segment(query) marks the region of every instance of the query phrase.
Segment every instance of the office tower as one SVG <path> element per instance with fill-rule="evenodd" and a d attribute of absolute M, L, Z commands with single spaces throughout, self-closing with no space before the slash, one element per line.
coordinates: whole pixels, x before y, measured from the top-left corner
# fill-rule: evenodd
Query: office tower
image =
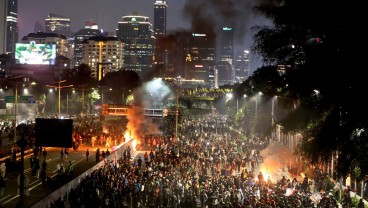
<path fill-rule="evenodd" d="M 149 18 L 145 16 L 140 16 L 136 14 L 132 14 L 134 15 L 123 16 L 121 21 L 118 22 L 117 37 L 123 41 L 125 45 L 124 48 L 124 69 L 129 70 L 136 71 L 141 78 L 149 74 L 152 70 L 154 46 L 155 41 L 154 39 L 152 25 L 149 21 Z"/>
<path fill-rule="evenodd" d="M 75 66 L 79 66 L 82 62 L 83 44 L 81 43 L 85 40 L 95 36 L 101 36 L 102 34 L 98 29 L 98 25 L 92 21 L 85 21 L 85 27 L 77 32 L 75 35 L 74 42 L 74 61 L 73 65 Z"/>
<path fill-rule="evenodd" d="M 233 84 L 234 82 L 234 72 L 233 68 L 234 52 L 234 32 L 233 28 L 229 27 L 223 27 L 220 34 L 220 53 L 219 62 L 217 62 L 216 67 L 216 68 L 218 72 L 218 84 L 219 86 L 227 84 Z"/>
<path fill-rule="evenodd" d="M 41 32 L 45 32 L 45 29 L 41 22 L 39 20 L 35 22 L 34 29 L 34 33 Z"/>
<path fill-rule="evenodd" d="M 217 75 L 216 79 L 217 81 L 216 86 L 231 85 L 233 84 L 233 74 L 232 65 L 227 61 L 218 61 L 216 64 L 216 69 Z"/>
<path fill-rule="evenodd" d="M 14 53 L 15 45 L 15 44 L 18 40 L 18 34 L 17 13 L 17 0 L 0 0 L 0 54 L 7 53 Z"/>
<path fill-rule="evenodd" d="M 168 54 L 168 65 L 167 76 L 174 77 L 180 77 L 186 80 L 199 80 L 203 81 L 204 85 L 209 86 L 213 86 L 214 78 L 215 50 L 215 43 L 214 38 L 202 33 L 193 33 L 186 31 L 178 31 L 167 36 L 171 41 L 170 47 L 167 48 Z"/>
<path fill-rule="evenodd" d="M 82 59 L 82 63 L 89 65 L 91 68 L 91 75 L 99 80 L 100 80 L 104 77 L 106 73 L 121 70 L 123 66 L 123 57 L 124 45 L 123 41 L 115 37 L 94 36 L 84 40 L 82 43 L 83 45 Z"/>
<path fill-rule="evenodd" d="M 234 61 L 235 75 L 235 82 L 240 83 L 246 80 L 249 76 L 249 66 L 250 52 L 247 50 L 245 50 L 238 53 Z"/>
<path fill-rule="evenodd" d="M 50 13 L 46 19 L 45 20 L 45 32 L 48 33 L 56 33 L 60 35 L 63 35 L 68 38 L 71 37 L 71 22 L 70 18 L 54 14 Z"/>
<path fill-rule="evenodd" d="M 215 42 L 213 38 L 207 36 L 207 34 L 197 33 L 193 33 L 188 37 L 188 41 L 186 46 L 185 67 L 185 73 L 184 78 L 189 79 L 202 80 L 207 83 L 210 82 L 210 75 L 213 74 L 215 59 Z"/>
<path fill-rule="evenodd" d="M 7 0 L 0 0 L 0 54 L 2 54 L 6 53 L 6 23 L 7 9 L 6 4 L 7 6 Z"/>
<path fill-rule="evenodd" d="M 166 50 L 165 43 L 167 20 L 167 10 L 168 6 L 165 0 L 157 0 L 154 4 L 154 35 L 156 39 L 155 45 L 154 60 L 154 66 L 155 70 L 157 70 L 159 76 L 163 76 L 166 68 Z"/>

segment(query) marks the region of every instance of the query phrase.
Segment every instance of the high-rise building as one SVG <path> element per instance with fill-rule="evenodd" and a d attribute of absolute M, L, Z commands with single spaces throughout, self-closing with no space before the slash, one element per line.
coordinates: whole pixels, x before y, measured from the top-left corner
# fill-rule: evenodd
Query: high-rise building
<path fill-rule="evenodd" d="M 14 53 L 15 45 L 18 40 L 18 33 L 17 12 L 17 0 L 0 0 L 0 54 L 5 53 Z"/>
<path fill-rule="evenodd" d="M 82 42 L 83 46 L 82 58 L 82 63 L 89 65 L 91 68 L 91 75 L 99 80 L 100 80 L 104 77 L 106 73 L 121 70 L 123 66 L 123 57 L 124 45 L 123 41 L 115 37 L 94 36 L 87 39 Z"/>
<path fill-rule="evenodd" d="M 213 74 L 214 67 L 215 61 L 215 42 L 213 38 L 206 35 L 208 34 L 196 33 L 192 33 L 188 42 L 186 53 L 185 64 L 185 79 L 191 79 L 204 80 L 204 82 L 210 82 L 210 75 Z"/>
<path fill-rule="evenodd" d="M 249 66 L 250 54 L 249 50 L 245 50 L 236 55 L 234 62 L 235 74 L 235 82 L 240 83 L 246 80 L 249 76 Z"/>
<path fill-rule="evenodd" d="M 233 84 L 233 80 L 232 65 L 227 61 L 218 61 L 216 64 L 217 77 L 216 78 L 217 81 L 216 86 L 231 85 Z"/>
<path fill-rule="evenodd" d="M 7 0 L 0 0 L 0 54 L 4 54 L 6 51 L 6 26 L 7 6 Z"/>
<path fill-rule="evenodd" d="M 45 32 L 45 29 L 42 23 L 38 20 L 38 21 L 35 22 L 34 29 L 34 33 L 41 32 Z"/>
<path fill-rule="evenodd" d="M 153 58 L 155 39 L 153 33 L 152 25 L 149 21 L 149 18 L 145 16 L 140 16 L 136 14 L 132 14 L 134 15 L 123 16 L 121 21 L 118 22 L 118 27 L 116 35 L 119 39 L 123 40 L 124 44 L 124 69 L 129 70 L 136 71 L 141 78 L 148 75 L 152 72 L 153 64 Z"/>
<path fill-rule="evenodd" d="M 215 50 L 215 42 L 214 38 L 202 33 L 193 33 L 186 31 L 179 31 L 172 34 L 168 38 L 173 41 L 168 49 L 168 65 L 167 76 L 172 77 L 180 77 L 186 80 L 201 80 L 204 85 L 209 86 L 213 86 L 214 78 Z"/>
<path fill-rule="evenodd" d="M 98 25 L 92 21 L 85 21 L 85 27 L 77 32 L 76 34 L 75 32 L 74 45 L 74 66 L 78 66 L 82 63 L 83 55 L 82 57 L 83 50 L 83 46 L 82 42 L 85 40 L 95 36 L 101 36 L 102 34 L 98 29 Z"/>
<path fill-rule="evenodd" d="M 57 33 L 57 34 L 66 36 L 67 38 L 71 37 L 71 20 L 69 17 L 65 17 L 63 16 L 50 13 L 46 19 L 45 20 L 45 32 L 48 33 Z"/>
<path fill-rule="evenodd" d="M 234 82 L 234 72 L 233 68 L 234 52 L 234 31 L 232 27 L 223 27 L 220 34 L 220 54 L 219 60 L 216 65 L 216 69 L 218 73 L 218 84 L 219 86 L 227 84 L 233 84 Z"/>
<path fill-rule="evenodd" d="M 165 0 L 157 0 L 154 4 L 154 35 L 156 39 L 155 45 L 154 60 L 154 66 L 155 70 L 157 70 L 159 76 L 163 76 L 166 68 L 166 51 L 165 42 L 167 22 L 167 10 L 168 6 Z"/>

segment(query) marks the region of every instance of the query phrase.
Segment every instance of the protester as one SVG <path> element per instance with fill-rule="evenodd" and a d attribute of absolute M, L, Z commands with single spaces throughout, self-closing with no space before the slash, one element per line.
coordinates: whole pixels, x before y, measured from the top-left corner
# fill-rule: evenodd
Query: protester
<path fill-rule="evenodd" d="M 85 154 L 86 160 L 87 161 L 88 161 L 89 153 L 89 149 L 87 149 Z"/>
<path fill-rule="evenodd" d="M 6 186 L 6 182 L 3 176 L 0 176 L 0 199 L 4 196 L 5 186 Z"/>

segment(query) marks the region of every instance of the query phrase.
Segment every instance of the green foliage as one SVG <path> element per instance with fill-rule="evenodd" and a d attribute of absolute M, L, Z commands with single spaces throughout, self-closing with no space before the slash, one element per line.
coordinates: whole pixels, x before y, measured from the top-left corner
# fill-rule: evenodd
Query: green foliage
<path fill-rule="evenodd" d="M 66 84 L 76 86 L 74 87 L 85 85 L 89 85 L 93 86 L 95 83 L 95 79 L 92 78 L 91 73 L 91 69 L 88 65 L 84 64 L 82 64 L 77 67 L 72 69 L 67 69 L 62 72 L 61 77 L 64 80 L 66 80 Z"/>
<path fill-rule="evenodd" d="M 114 89 L 110 91 L 108 90 L 104 90 L 104 98 L 106 101 L 110 101 L 112 103 L 123 103 L 123 99 L 124 99 L 126 103 L 126 98 L 130 95 L 133 90 L 134 89 L 140 86 L 141 86 L 141 81 L 138 74 L 136 72 L 129 70 L 118 70 L 120 71 L 116 71 L 108 73 L 107 73 L 99 83 L 99 86 L 105 89 Z M 139 97 L 135 97 L 135 99 L 139 99 Z"/>
<path fill-rule="evenodd" d="M 332 153 L 338 153 L 337 171 L 339 176 L 343 176 L 351 172 L 361 177 L 368 174 L 368 133 L 368 108 L 368 101 L 362 97 L 368 90 L 368 85 L 365 79 L 365 63 L 351 60 L 365 60 L 365 55 L 357 52 L 359 48 L 368 46 L 368 40 L 359 30 L 368 20 L 368 15 L 363 9 L 363 3 L 346 4 L 342 1 L 335 2 L 332 9 L 330 2 L 323 2 L 315 0 L 309 1 L 303 0 L 299 1 L 286 0 L 282 1 L 262 1 L 254 10 L 272 20 L 272 25 L 253 27 L 255 32 L 253 50 L 260 55 L 269 66 L 258 69 L 251 78 L 238 87 L 245 92 L 267 92 L 271 95 L 278 95 L 293 101 L 296 108 L 290 109 L 285 119 L 280 122 L 286 132 L 302 132 L 305 138 L 298 149 L 298 153 L 311 163 L 328 162 Z M 281 74 L 265 73 L 273 67 L 281 70 Z M 327 16 L 326 11 L 331 11 Z"/>

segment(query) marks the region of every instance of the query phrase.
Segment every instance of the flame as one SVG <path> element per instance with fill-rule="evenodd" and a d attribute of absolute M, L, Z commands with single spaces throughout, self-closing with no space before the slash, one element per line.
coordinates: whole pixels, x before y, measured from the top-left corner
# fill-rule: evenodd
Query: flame
<path fill-rule="evenodd" d="M 264 181 L 267 181 L 270 176 L 270 174 L 267 168 L 261 168 L 260 171 L 260 173 L 261 171 L 264 179 Z"/>
<path fill-rule="evenodd" d="M 137 151 L 137 145 L 139 145 L 141 143 L 140 140 L 139 140 L 135 137 L 130 132 L 126 131 L 124 134 L 124 135 L 126 142 L 131 141 L 129 140 L 133 140 L 132 143 L 132 149 L 133 151 Z"/>
<path fill-rule="evenodd" d="M 133 138 L 129 132 L 127 130 L 124 134 L 125 140 L 128 141 L 132 139 Z"/>
<path fill-rule="evenodd" d="M 132 150 L 135 151 L 136 151 L 137 140 L 133 139 L 132 144 Z"/>

